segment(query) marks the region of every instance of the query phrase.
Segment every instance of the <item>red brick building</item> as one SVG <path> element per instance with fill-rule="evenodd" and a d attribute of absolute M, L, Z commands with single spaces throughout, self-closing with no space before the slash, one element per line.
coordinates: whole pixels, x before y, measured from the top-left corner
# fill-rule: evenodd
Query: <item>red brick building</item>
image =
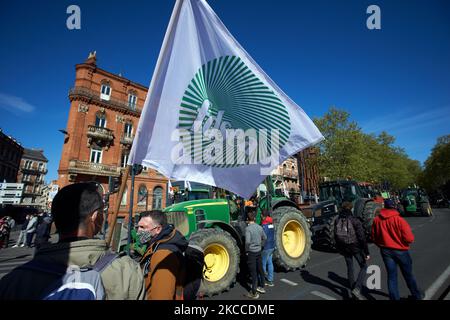
<path fill-rule="evenodd" d="M 83 63 L 76 65 L 75 85 L 69 92 L 70 108 L 62 153 L 58 171 L 58 185 L 60 189 L 71 183 L 85 181 L 99 181 L 107 192 L 108 189 L 108 176 L 122 178 L 134 135 L 145 100 L 148 88 L 125 78 L 120 75 L 116 75 L 97 67 L 95 52 L 89 54 L 88 59 Z M 166 201 L 166 193 L 167 179 L 154 170 L 146 169 L 135 178 L 134 213 L 154 208 L 162 208 Z M 127 183 L 127 188 L 120 206 L 119 215 L 125 218 L 128 214 L 131 185 L 130 177 Z M 114 208 L 118 197 L 117 193 L 110 197 L 110 208 Z"/>
<path fill-rule="evenodd" d="M 289 193 L 290 197 L 296 201 L 298 201 L 300 194 L 306 200 L 314 199 L 314 195 L 319 195 L 319 175 L 317 163 L 317 149 L 313 147 L 304 150 L 290 157 L 276 168 L 271 174 L 274 179 L 276 188 L 282 190 L 285 188 Z"/>

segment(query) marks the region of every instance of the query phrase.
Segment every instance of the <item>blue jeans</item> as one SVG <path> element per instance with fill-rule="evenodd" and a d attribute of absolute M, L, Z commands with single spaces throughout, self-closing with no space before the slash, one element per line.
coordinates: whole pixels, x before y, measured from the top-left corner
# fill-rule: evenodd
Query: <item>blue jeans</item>
<path fill-rule="evenodd" d="M 274 270 L 272 258 L 274 250 L 275 249 L 268 249 L 262 251 L 262 262 L 263 270 L 264 274 L 267 274 L 267 280 L 271 282 L 273 282 L 273 276 Z"/>
<path fill-rule="evenodd" d="M 417 285 L 416 280 L 412 272 L 412 260 L 408 250 L 397 250 L 393 249 L 381 248 L 380 251 L 385 265 L 387 270 L 388 276 L 388 283 L 389 295 L 391 300 L 399 300 L 400 298 L 398 287 L 397 270 L 397 266 L 399 266 L 406 283 L 412 295 L 415 299 L 420 300 L 423 298 L 423 294 L 419 289 Z"/>

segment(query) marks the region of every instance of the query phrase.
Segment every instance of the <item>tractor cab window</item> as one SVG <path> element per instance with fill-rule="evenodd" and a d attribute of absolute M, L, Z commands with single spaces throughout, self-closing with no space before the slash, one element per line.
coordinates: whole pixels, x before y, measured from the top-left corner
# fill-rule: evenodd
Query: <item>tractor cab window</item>
<path fill-rule="evenodd" d="M 209 192 L 197 191 L 191 191 L 189 192 L 188 193 L 188 201 L 194 200 L 209 199 Z"/>
<path fill-rule="evenodd" d="M 265 184 L 260 184 L 257 190 L 257 196 L 258 198 L 262 198 L 266 196 L 267 192 L 267 189 Z"/>
<path fill-rule="evenodd" d="M 342 186 L 341 188 L 343 199 L 343 201 L 353 201 L 357 198 L 357 194 L 355 185 L 349 185 L 347 186 Z"/>
<path fill-rule="evenodd" d="M 342 188 L 338 185 L 331 187 L 331 193 L 329 197 L 329 200 L 337 200 L 339 203 L 342 202 Z"/>

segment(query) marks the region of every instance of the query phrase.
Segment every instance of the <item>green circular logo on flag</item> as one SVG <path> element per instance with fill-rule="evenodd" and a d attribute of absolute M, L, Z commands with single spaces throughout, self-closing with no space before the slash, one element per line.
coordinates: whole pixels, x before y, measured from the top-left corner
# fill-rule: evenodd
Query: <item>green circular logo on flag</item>
<path fill-rule="evenodd" d="M 191 158 L 193 162 L 218 167 L 233 167 L 258 162 L 272 155 L 272 143 L 275 132 L 278 136 L 278 152 L 285 145 L 290 135 L 291 125 L 288 111 L 276 94 L 253 73 L 238 56 L 224 56 L 205 63 L 197 72 L 189 84 L 185 92 L 180 105 L 179 121 L 180 137 L 185 151 L 191 154 Z M 219 141 L 217 136 L 212 137 L 207 133 L 212 131 L 216 133 L 220 132 L 223 141 Z M 243 141 L 229 134 L 234 133 L 238 137 L 241 132 L 246 133 Z M 245 140 L 245 147 L 241 144 Z M 209 153 L 208 159 L 204 156 Z M 211 162 L 211 157 L 216 160 Z"/>

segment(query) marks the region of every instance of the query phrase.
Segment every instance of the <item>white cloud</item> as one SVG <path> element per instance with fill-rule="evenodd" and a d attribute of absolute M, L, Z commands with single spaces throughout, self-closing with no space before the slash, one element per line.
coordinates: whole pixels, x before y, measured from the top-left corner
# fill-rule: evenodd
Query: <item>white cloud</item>
<path fill-rule="evenodd" d="M 382 131 L 386 131 L 389 133 L 403 133 L 421 128 L 432 127 L 441 124 L 450 122 L 450 107 L 442 107 L 444 108 L 432 109 L 428 109 L 427 111 L 417 112 L 415 110 L 396 112 L 380 117 L 378 117 L 362 124 L 363 131 L 370 133 L 378 133 Z"/>
<path fill-rule="evenodd" d="M 26 113 L 30 113 L 34 111 L 35 107 L 27 102 L 22 98 L 6 94 L 0 93 L 0 108 L 16 113 L 16 111 L 24 112 Z"/>

